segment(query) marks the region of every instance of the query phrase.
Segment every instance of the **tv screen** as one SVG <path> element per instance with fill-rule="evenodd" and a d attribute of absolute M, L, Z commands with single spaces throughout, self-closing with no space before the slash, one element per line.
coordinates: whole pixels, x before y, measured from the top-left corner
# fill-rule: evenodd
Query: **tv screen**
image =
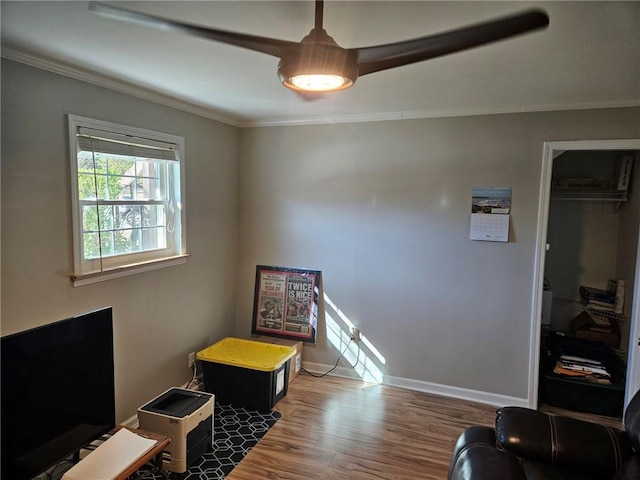
<path fill-rule="evenodd" d="M 112 307 L 102 309 L 1 338 L 1 475 L 3 479 L 19 480 L 30 479 L 71 456 L 81 448 L 115 427 L 115 406 Z"/>

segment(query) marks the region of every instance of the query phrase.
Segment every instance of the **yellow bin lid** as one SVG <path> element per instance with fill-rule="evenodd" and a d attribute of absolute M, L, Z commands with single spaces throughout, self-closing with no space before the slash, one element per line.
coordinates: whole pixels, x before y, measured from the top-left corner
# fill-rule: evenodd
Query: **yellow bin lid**
<path fill-rule="evenodd" d="M 227 365 L 262 371 L 274 371 L 296 354 L 296 348 L 241 339 L 231 337 L 227 337 L 197 353 L 197 359 L 204 361 L 208 361 Z"/>

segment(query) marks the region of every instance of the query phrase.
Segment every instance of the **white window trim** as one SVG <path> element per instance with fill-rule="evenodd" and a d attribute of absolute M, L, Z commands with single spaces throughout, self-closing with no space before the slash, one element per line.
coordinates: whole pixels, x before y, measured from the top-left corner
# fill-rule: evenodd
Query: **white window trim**
<path fill-rule="evenodd" d="M 184 162 L 185 152 L 185 143 L 183 137 L 170 134 L 117 124 L 69 114 L 68 118 L 69 132 L 69 148 L 71 171 L 71 193 L 73 232 L 73 273 L 70 277 L 74 286 L 79 286 L 150 271 L 186 263 L 188 255 L 186 249 L 185 168 Z M 171 253 L 160 258 L 145 259 L 149 254 L 142 252 L 133 256 L 135 260 L 130 264 L 114 266 L 110 265 L 111 261 L 104 262 L 102 271 L 87 273 L 83 273 L 80 266 L 86 262 L 82 255 L 82 224 L 80 204 L 78 200 L 77 139 L 76 135 L 78 127 L 85 127 L 133 136 L 174 144 L 178 147 L 176 155 L 180 168 L 180 199 L 179 199 L 181 223 L 179 233 L 180 247 L 179 251 Z"/>

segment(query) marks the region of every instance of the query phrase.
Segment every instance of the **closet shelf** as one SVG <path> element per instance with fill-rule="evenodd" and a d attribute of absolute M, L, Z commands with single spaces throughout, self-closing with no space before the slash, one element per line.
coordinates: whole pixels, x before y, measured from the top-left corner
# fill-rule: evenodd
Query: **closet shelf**
<path fill-rule="evenodd" d="M 612 319 L 613 319 L 619 322 L 629 320 L 624 314 L 612 312 L 611 311 L 598 309 L 590 306 L 584 306 L 584 310 L 595 315 L 598 315 Z"/>
<path fill-rule="evenodd" d="M 628 191 L 613 190 L 591 191 L 578 191 L 556 190 L 551 190 L 551 198 L 561 200 L 584 201 L 599 201 L 622 202 L 628 201 Z"/>
<path fill-rule="evenodd" d="M 567 306 L 572 307 L 576 314 L 585 311 L 592 314 L 607 317 L 615 320 L 621 322 L 628 321 L 629 317 L 623 314 L 617 313 L 607 310 L 596 309 L 592 306 L 586 305 L 583 300 L 579 299 L 572 299 L 554 298 L 553 301 Z"/>

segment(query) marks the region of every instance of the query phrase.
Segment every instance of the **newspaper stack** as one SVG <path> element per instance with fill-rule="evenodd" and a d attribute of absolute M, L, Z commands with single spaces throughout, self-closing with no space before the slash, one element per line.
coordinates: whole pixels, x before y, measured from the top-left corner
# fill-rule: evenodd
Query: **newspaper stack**
<path fill-rule="evenodd" d="M 595 383 L 611 385 L 611 376 L 604 365 L 600 361 L 574 356 L 562 355 L 557 361 L 554 369 L 554 373 L 566 376 L 580 378 Z"/>

